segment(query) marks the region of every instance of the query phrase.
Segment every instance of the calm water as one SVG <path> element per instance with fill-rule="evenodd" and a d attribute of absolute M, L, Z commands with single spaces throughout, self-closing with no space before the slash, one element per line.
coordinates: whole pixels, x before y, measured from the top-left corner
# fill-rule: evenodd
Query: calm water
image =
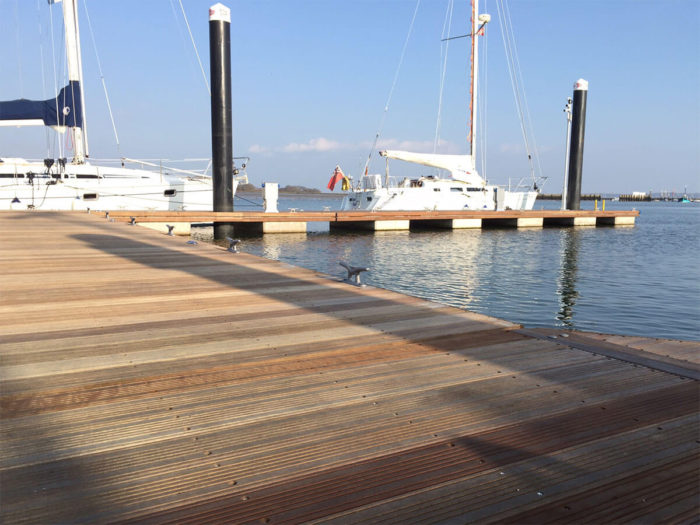
<path fill-rule="evenodd" d="M 314 230 L 307 234 L 282 234 L 242 239 L 242 251 L 342 277 L 345 271 L 337 264 L 340 260 L 372 268 L 362 279 L 366 283 L 520 323 L 526 326 L 563 327 L 602 332 L 680 339 L 700 340 L 700 268 L 698 261 L 700 242 L 700 203 L 606 203 L 606 209 L 639 209 L 641 214 L 634 227 L 549 228 L 527 230 L 505 229 L 330 234 L 326 223 L 308 225 Z M 279 209 L 297 208 L 307 210 L 338 209 L 339 199 L 325 197 L 280 197 Z M 541 201 L 535 207 L 558 208 L 559 202 Z M 583 202 L 583 208 L 592 208 L 593 202 Z M 211 236 L 210 229 L 199 234 Z M 247 209 L 237 203 L 237 210 Z"/>

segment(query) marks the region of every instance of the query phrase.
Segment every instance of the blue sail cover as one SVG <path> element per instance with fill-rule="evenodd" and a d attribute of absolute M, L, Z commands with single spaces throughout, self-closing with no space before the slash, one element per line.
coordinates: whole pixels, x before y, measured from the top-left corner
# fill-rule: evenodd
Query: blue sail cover
<path fill-rule="evenodd" d="M 0 102 L 0 121 L 17 120 L 15 121 L 40 119 L 47 126 L 83 127 L 83 116 L 81 100 L 81 87 L 79 81 L 70 81 L 68 85 L 61 90 L 56 98 L 42 101 L 34 101 L 22 99 Z"/>

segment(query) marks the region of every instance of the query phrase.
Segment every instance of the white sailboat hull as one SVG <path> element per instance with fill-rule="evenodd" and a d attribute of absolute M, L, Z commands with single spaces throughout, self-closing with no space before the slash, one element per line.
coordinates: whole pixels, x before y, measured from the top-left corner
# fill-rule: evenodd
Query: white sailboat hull
<path fill-rule="evenodd" d="M 137 169 L 103 167 L 87 164 L 67 165 L 60 171 L 54 167 L 48 172 L 43 163 L 29 162 L 17 158 L 15 162 L 6 160 L 0 163 L 0 210 L 16 209 L 63 210 L 163 210 L 212 210 L 213 203 L 211 178 L 202 176 L 190 176 L 168 173 L 160 173 Z M 238 181 L 234 180 L 234 195 Z"/>
<path fill-rule="evenodd" d="M 537 191 L 509 191 L 501 187 L 489 185 L 475 186 L 457 180 L 426 177 L 412 180 L 406 179 L 399 185 L 386 187 L 381 185 L 380 175 L 370 175 L 363 178 L 363 188 L 350 191 L 345 197 L 341 206 L 341 210 L 384 211 L 465 210 L 528 210 L 533 208 L 537 195 Z"/>

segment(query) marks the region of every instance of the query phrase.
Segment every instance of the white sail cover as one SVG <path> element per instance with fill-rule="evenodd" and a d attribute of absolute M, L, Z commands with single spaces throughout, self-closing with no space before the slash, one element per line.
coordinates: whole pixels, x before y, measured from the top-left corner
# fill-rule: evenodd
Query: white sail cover
<path fill-rule="evenodd" d="M 457 155 L 418 153 L 398 150 L 386 150 L 379 152 L 381 156 L 389 158 L 442 169 L 449 171 L 455 179 L 462 180 L 467 183 L 482 186 L 485 182 L 476 172 L 473 165 L 471 155 Z"/>

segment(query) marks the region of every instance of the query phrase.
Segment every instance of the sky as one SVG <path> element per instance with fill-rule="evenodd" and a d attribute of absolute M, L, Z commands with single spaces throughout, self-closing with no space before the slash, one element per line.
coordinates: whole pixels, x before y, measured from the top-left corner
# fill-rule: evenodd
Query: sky
<path fill-rule="evenodd" d="M 417 0 L 231 0 L 231 34 L 234 155 L 249 156 L 248 173 L 251 183 L 269 182 L 324 188 L 337 163 L 347 175 L 360 176 L 376 133 L 381 129 L 378 147 L 433 152 L 440 95 L 443 29 L 449 0 L 421 0 L 401 66 L 397 71 Z M 508 0 L 529 117 L 543 175 L 549 178 L 542 191 L 555 194 L 562 190 L 566 135 L 564 106 L 578 78 L 589 81 L 582 192 L 624 193 L 651 191 L 700 192 L 700 0 Z M 208 91 L 177 0 L 87 0 L 79 8 L 87 118 L 91 158 L 183 159 L 211 157 L 210 102 Z M 60 5 L 48 7 L 46 0 L 0 0 L 1 69 L 0 100 L 50 98 L 62 83 L 64 66 Z M 505 55 L 496 0 L 481 1 L 480 10 L 493 16 L 480 43 L 488 58 L 481 61 L 479 95 L 486 120 L 478 162 L 490 182 L 502 184 L 530 173 Z M 444 83 L 438 153 L 467 153 L 469 39 L 465 38 L 450 41 Z M 0 127 L 0 156 L 34 158 L 56 156 L 55 143 L 65 140 L 41 129 Z M 209 73 L 208 9 L 212 1 L 181 0 L 207 77 Z M 468 32 L 469 12 L 466 2 L 456 1 L 448 34 L 454 37 Z M 393 176 L 418 174 L 413 167 L 396 160 L 389 165 Z M 101 82 L 107 87 L 120 145 L 116 143 Z M 384 172 L 384 160 L 373 153 L 370 172 Z M 385 108 L 395 77 L 396 81 L 386 113 Z M 54 61 L 60 82 L 54 84 Z M 52 19 L 55 45 L 51 45 Z"/>

